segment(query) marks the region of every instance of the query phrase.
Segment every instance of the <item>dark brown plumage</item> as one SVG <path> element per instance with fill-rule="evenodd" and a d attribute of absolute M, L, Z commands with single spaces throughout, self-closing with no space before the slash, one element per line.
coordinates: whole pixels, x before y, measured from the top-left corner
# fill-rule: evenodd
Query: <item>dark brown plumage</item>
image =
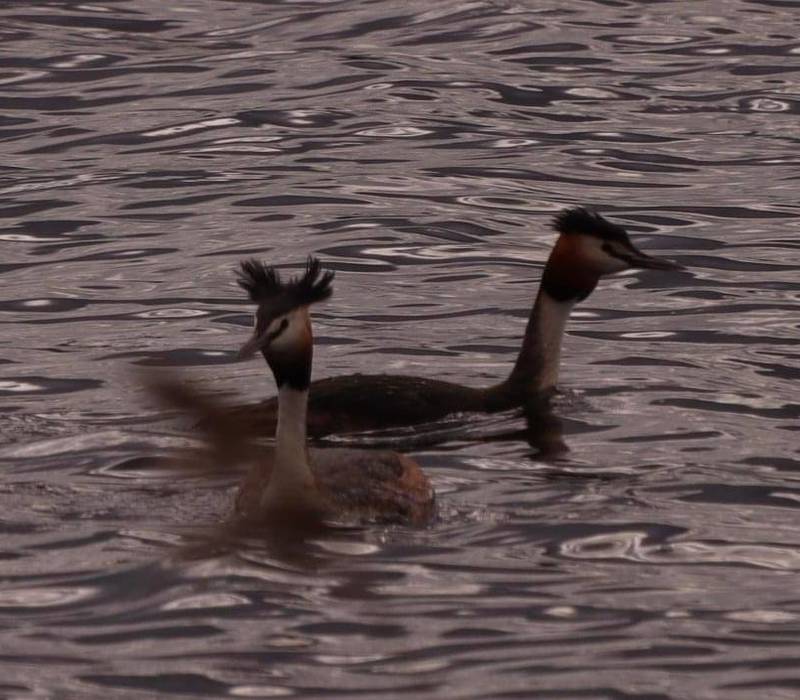
<path fill-rule="evenodd" d="M 473 388 L 439 380 L 401 375 L 372 375 L 354 374 L 327 378 L 312 382 L 309 399 L 308 434 L 314 438 L 332 434 L 364 431 L 436 421 L 451 414 L 465 412 L 494 412 L 519 406 L 512 387 Z M 273 397 L 258 404 L 230 408 L 229 418 L 256 434 L 268 435 L 273 431 L 277 417 L 277 398 Z"/>

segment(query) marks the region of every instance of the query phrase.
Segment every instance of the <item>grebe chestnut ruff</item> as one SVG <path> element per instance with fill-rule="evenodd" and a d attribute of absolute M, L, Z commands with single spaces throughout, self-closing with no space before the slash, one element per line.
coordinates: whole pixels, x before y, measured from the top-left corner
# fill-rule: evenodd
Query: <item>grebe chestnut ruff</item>
<path fill-rule="evenodd" d="M 250 259 L 242 263 L 238 281 L 257 305 L 254 336 L 240 349 L 243 358 L 260 351 L 271 369 L 278 388 L 278 410 L 274 450 L 255 463 L 243 482 L 236 500 L 237 514 L 247 520 L 266 520 L 312 516 L 311 520 L 336 519 L 424 524 L 434 514 L 434 494 L 429 481 L 415 461 L 395 452 L 346 449 L 316 449 L 309 452 L 306 442 L 306 423 L 313 350 L 309 306 L 331 296 L 332 271 L 321 274 L 319 261 L 310 257 L 304 276 L 284 283 L 275 269 Z"/>
<path fill-rule="evenodd" d="M 542 397 L 553 391 L 558 380 L 561 345 L 566 323 L 574 305 L 590 296 L 601 277 L 630 269 L 677 270 L 682 266 L 670 261 L 644 254 L 633 245 L 625 229 L 584 208 L 565 209 L 555 217 L 553 225 L 559 236 L 545 266 L 539 290 L 532 308 L 518 356 L 509 376 L 502 382 L 486 388 L 475 388 L 429 378 L 386 374 L 372 375 L 354 374 L 323 379 L 312 383 L 308 417 L 308 433 L 316 437 L 333 433 L 360 431 L 430 422 L 458 412 L 497 412 L 521 406 L 532 397 Z M 277 420 L 280 401 L 278 396 L 260 404 L 234 409 L 235 419 L 256 432 L 267 435 Z M 242 284 L 259 307 L 257 318 L 273 313 L 271 302 L 254 295 L 247 275 L 258 274 L 258 262 L 245 263 Z M 255 348 L 266 331 L 261 323 L 245 349 Z M 290 329 L 293 334 L 301 334 L 303 325 L 299 321 Z"/>

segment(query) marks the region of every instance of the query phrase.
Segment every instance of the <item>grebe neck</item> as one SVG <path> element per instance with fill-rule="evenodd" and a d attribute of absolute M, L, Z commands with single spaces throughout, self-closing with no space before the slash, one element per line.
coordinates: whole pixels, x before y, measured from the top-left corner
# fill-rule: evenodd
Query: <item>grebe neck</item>
<path fill-rule="evenodd" d="M 542 275 L 540 287 L 528 320 L 521 348 L 514 366 L 508 378 L 489 390 L 490 398 L 499 406 L 510 405 L 552 392 L 558 380 L 562 340 L 567 322 L 574 305 L 588 297 L 594 289 L 600 277 L 599 273 L 587 265 L 574 264 L 580 258 L 576 252 L 574 238 L 562 235 L 552 250 Z"/>
<path fill-rule="evenodd" d="M 261 499 L 261 508 L 273 510 L 283 510 L 315 507 L 318 494 L 308 459 L 306 436 L 308 389 L 299 389 L 283 383 L 278 392 L 278 417 L 276 431 L 276 443 L 271 477 Z"/>
<path fill-rule="evenodd" d="M 576 300 L 558 301 L 543 288 L 539 292 L 528 320 L 522 345 L 513 369 L 504 384 L 508 390 L 521 393 L 525 396 L 549 392 L 554 388 L 558 380 L 562 341 L 567 321 Z"/>

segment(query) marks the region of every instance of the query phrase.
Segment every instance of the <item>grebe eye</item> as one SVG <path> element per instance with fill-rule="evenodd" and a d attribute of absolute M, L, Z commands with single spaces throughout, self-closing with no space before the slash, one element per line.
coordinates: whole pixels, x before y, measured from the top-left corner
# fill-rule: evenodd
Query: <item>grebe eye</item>
<path fill-rule="evenodd" d="M 278 326 L 275 330 L 270 333 L 270 339 L 273 340 L 281 335 L 285 331 L 289 324 L 288 318 L 284 317 L 280 322 Z"/>

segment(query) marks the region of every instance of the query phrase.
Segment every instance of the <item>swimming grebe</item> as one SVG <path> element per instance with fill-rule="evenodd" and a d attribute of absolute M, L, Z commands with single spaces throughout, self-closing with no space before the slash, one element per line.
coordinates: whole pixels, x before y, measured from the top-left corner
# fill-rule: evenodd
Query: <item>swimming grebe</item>
<path fill-rule="evenodd" d="M 538 294 L 531 311 L 518 357 L 508 377 L 498 384 L 484 388 L 475 388 L 429 378 L 399 375 L 347 375 L 318 380 L 312 384 L 308 421 L 308 434 L 317 437 L 333 433 L 369 430 L 430 422 L 458 412 L 496 412 L 520 406 L 531 397 L 545 395 L 553 391 L 558 379 L 561 344 L 566 323 L 573 306 L 590 295 L 601 277 L 632 268 L 674 270 L 682 268 L 673 262 L 644 254 L 633 245 L 625 229 L 584 208 L 565 209 L 555 217 L 553 225 L 559 236 L 545 266 Z M 263 433 L 275 425 L 280 401 L 272 398 L 258 405 L 235 409 L 235 419 Z M 259 307 L 257 317 L 262 314 L 261 301 L 251 290 L 252 282 L 239 280 Z M 259 325 L 245 349 L 257 344 L 264 330 Z M 243 264 L 245 272 L 258 269 L 258 262 L 250 261 Z"/>
<path fill-rule="evenodd" d="M 362 520 L 421 524 L 429 520 L 434 510 L 434 494 L 429 481 L 415 461 L 395 452 L 346 449 L 316 449 L 309 452 L 306 442 L 306 423 L 313 350 L 309 306 L 331 296 L 332 271 L 321 274 L 319 261 L 310 257 L 304 276 L 284 283 L 275 269 L 251 260 L 242 263 L 238 281 L 258 305 L 254 335 L 240 352 L 246 357 L 260 350 L 272 370 L 278 389 L 278 410 L 274 451 L 256 462 L 243 482 L 236 500 L 237 514 L 247 520 L 269 520 L 302 514 L 304 518 Z"/>

